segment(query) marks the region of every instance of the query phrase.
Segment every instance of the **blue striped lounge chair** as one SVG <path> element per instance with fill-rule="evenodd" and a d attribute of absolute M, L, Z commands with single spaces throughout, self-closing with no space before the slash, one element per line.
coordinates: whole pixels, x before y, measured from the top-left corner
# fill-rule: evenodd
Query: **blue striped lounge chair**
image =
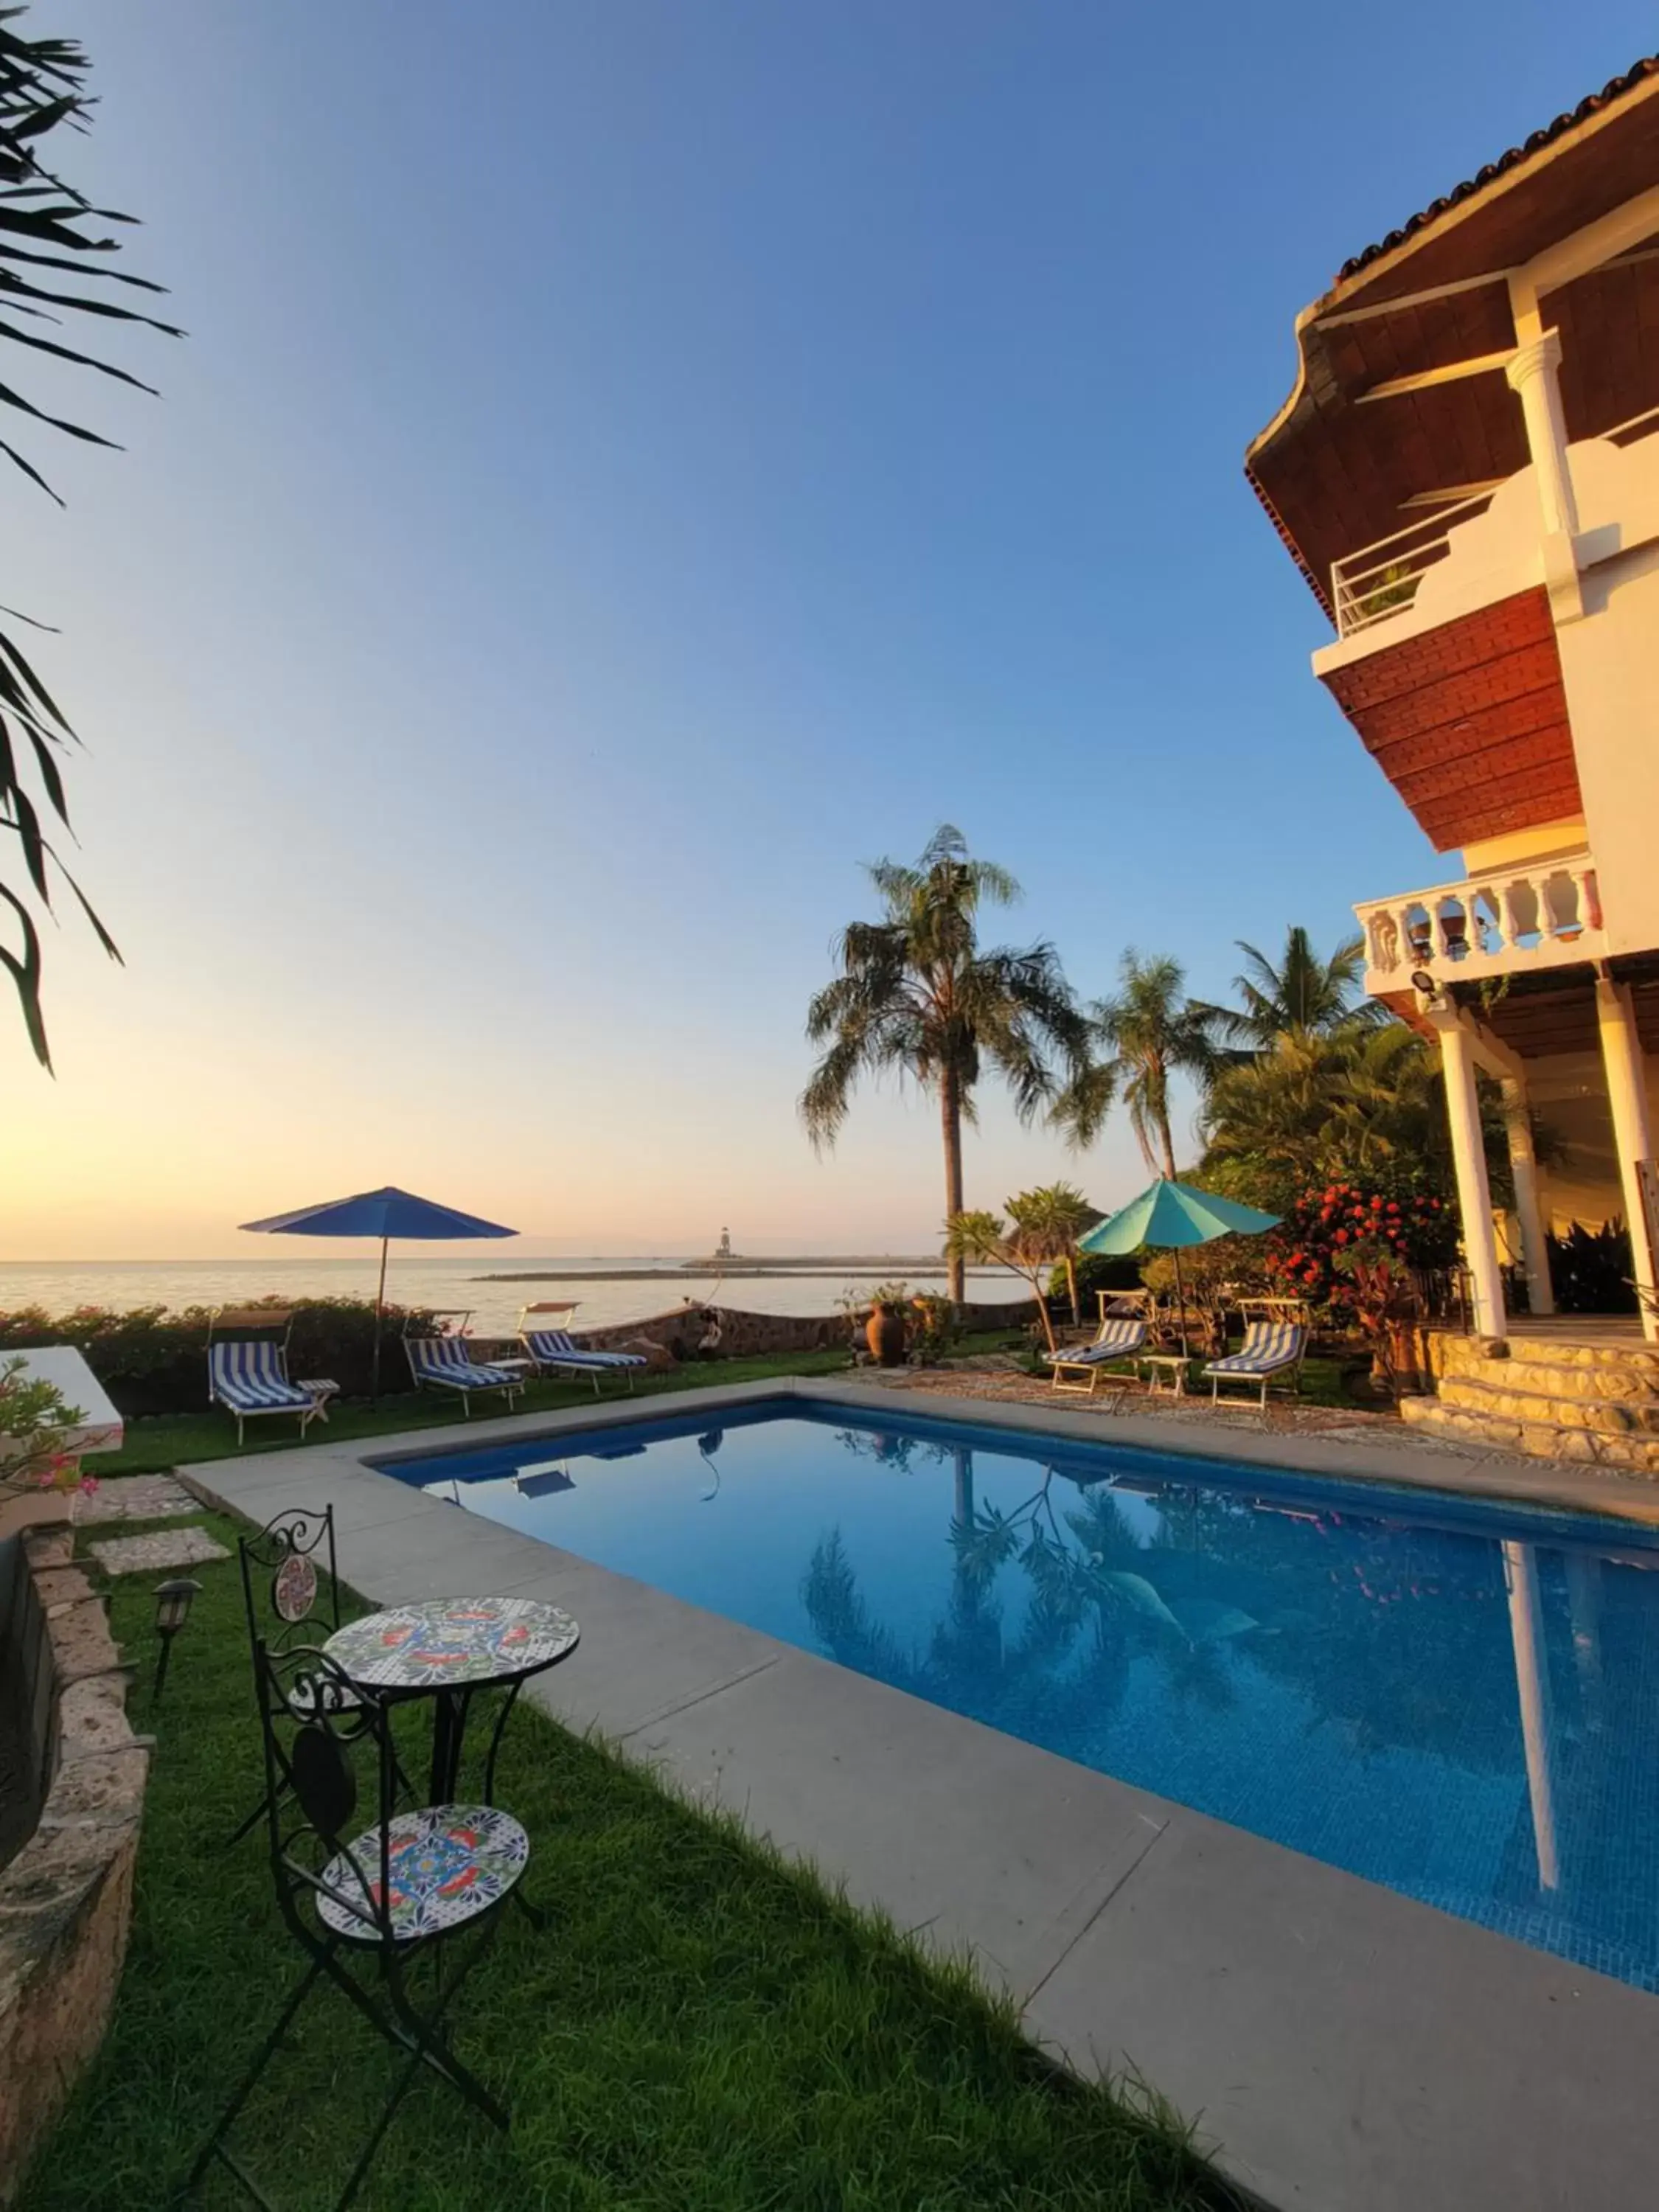
<path fill-rule="evenodd" d="M 1092 1395 L 1103 1369 L 1109 1364 L 1133 1357 L 1145 1346 L 1148 1326 L 1144 1317 L 1134 1316 L 1103 1316 L 1098 1336 L 1093 1345 L 1042 1354 L 1050 1367 L 1053 1389 Z M 1067 1376 L 1084 1379 L 1065 1380 Z"/>
<path fill-rule="evenodd" d="M 560 1329 L 530 1329 L 521 1332 L 520 1340 L 538 1371 L 590 1375 L 596 1395 L 599 1395 L 601 1379 L 607 1374 L 626 1374 L 630 1393 L 633 1389 L 635 1371 L 648 1364 L 642 1354 L 596 1350 L 576 1343 L 567 1330 Z"/>
<path fill-rule="evenodd" d="M 246 1419 L 264 1414 L 297 1414 L 301 1438 L 311 1420 L 325 1418 L 324 1396 L 318 1389 L 289 1382 L 283 1345 L 270 1340 L 225 1338 L 210 1343 L 208 1349 L 209 1402 L 223 1406 L 236 1420 L 239 1449 L 244 1443 Z"/>
<path fill-rule="evenodd" d="M 465 1417 L 470 1419 L 471 1395 L 477 1391 L 501 1390 L 509 1408 L 524 1387 L 522 1375 L 514 1369 L 476 1362 L 469 1355 L 469 1346 L 463 1337 L 445 1336 L 431 1338 L 405 1338 L 403 1342 L 416 1387 L 434 1386 L 458 1391 L 462 1396 Z"/>
<path fill-rule="evenodd" d="M 1261 1407 L 1266 1409 L 1268 1382 L 1271 1377 L 1290 1372 L 1293 1388 L 1299 1390 L 1299 1375 L 1307 1340 L 1307 1329 L 1298 1323 L 1263 1320 L 1250 1320 L 1240 1351 L 1212 1362 L 1203 1370 L 1204 1377 L 1212 1381 L 1212 1403 L 1217 1400 L 1222 1382 L 1241 1382 L 1249 1387 L 1259 1384 Z"/>

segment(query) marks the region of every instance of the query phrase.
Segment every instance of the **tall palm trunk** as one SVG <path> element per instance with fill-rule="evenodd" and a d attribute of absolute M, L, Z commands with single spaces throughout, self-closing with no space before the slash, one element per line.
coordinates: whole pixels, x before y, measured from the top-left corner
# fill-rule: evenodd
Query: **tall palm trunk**
<path fill-rule="evenodd" d="M 960 1088 L 956 1071 L 946 1068 L 940 1080 L 940 1108 L 945 1172 L 946 1221 L 952 1221 L 964 1211 Z M 965 1298 L 965 1262 L 960 1254 L 954 1254 L 947 1259 L 947 1291 L 951 1301 L 960 1307 Z"/>

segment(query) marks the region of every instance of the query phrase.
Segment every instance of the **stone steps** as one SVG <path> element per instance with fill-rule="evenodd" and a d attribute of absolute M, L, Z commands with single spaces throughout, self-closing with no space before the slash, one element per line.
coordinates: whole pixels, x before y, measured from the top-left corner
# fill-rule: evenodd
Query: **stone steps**
<path fill-rule="evenodd" d="M 1462 1375 L 1443 1376 L 1437 1393 L 1442 1403 L 1492 1417 L 1615 1434 L 1649 1435 L 1659 1441 L 1659 1397 L 1595 1395 L 1556 1389 L 1549 1380 L 1549 1371 L 1533 1363 L 1492 1361 L 1490 1375 L 1479 1378 Z M 1576 1378 L 1592 1370 L 1573 1370 Z"/>
<path fill-rule="evenodd" d="M 1572 1373 L 1609 1371 L 1644 1381 L 1659 1393 L 1659 1346 L 1632 1340 L 1627 1344 L 1579 1344 L 1519 1334 L 1508 1340 L 1507 1364 L 1536 1365 Z M 1487 1339 L 1436 1331 L 1431 1340 L 1441 1372 L 1480 1374 L 1494 1363 Z"/>
<path fill-rule="evenodd" d="M 1633 1474 L 1659 1476 L 1659 1437 L 1612 1433 L 1535 1418 L 1525 1419 L 1448 1402 L 1440 1398 L 1425 1396 L 1403 1399 L 1400 1411 L 1408 1425 L 1449 1441 L 1471 1443 L 1532 1456 L 1599 1465 Z"/>
<path fill-rule="evenodd" d="M 1635 1340 L 1622 1344 L 1582 1344 L 1527 1335 L 1503 1342 L 1438 1333 L 1431 1340 L 1431 1359 L 1437 1374 L 1436 1395 L 1406 1401 L 1401 1412 L 1410 1423 L 1439 1435 L 1536 1455 L 1602 1464 L 1659 1476 L 1659 1348 Z"/>
<path fill-rule="evenodd" d="M 1630 1364 L 1571 1364 L 1540 1355 L 1542 1347 L 1513 1348 L 1507 1358 L 1486 1357 L 1475 1362 L 1466 1358 L 1442 1370 L 1442 1383 L 1468 1382 L 1536 1395 L 1560 1401 L 1578 1400 L 1659 1405 L 1659 1374 Z"/>

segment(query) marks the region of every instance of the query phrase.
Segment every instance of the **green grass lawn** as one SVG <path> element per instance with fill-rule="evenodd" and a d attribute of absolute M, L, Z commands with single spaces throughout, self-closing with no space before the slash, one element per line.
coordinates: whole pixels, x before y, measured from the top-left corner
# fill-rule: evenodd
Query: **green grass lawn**
<path fill-rule="evenodd" d="M 503 1748 L 498 1793 L 532 1835 L 530 1893 L 550 1914 L 543 1932 L 512 1911 L 452 2017 L 459 2051 L 514 2107 L 512 2136 L 501 2138 L 439 2084 L 417 2084 L 404 2104 L 357 2202 L 369 2212 L 1209 2212 L 1235 2201 L 1166 2118 L 1054 2072 L 963 1972 L 926 1962 L 899 1938 L 618 1760 L 520 1705 Z M 150 1576 L 113 1585 L 113 1630 L 140 1668 L 131 1718 L 158 1736 L 139 1858 L 131 1948 L 107 2040 L 25 2185 L 18 2212 L 137 2212 L 166 2203 L 303 1962 L 279 1921 L 261 1833 L 229 1851 L 222 1841 L 257 1796 L 258 1754 L 236 1568 L 231 1561 L 193 1570 L 204 1587 L 175 1650 L 164 1705 L 149 1711 Z M 232 2139 L 283 2212 L 310 2212 L 333 2201 L 391 2079 L 392 2052 L 333 1991 L 315 1992 Z M 201 2192 L 209 2206 L 244 2203 L 221 2172 Z M 211 1521 L 228 1542 L 238 1524 Z"/>
<path fill-rule="evenodd" d="M 146 1473 L 238 1455 L 235 1425 L 229 1414 L 208 1407 L 201 1412 L 130 1421 L 122 1452 L 97 1460 L 100 1475 Z M 377 1407 L 363 1401 L 336 1401 L 327 1423 L 309 1429 L 307 1444 L 340 1442 L 426 1427 L 465 1428 L 459 1401 L 447 1393 L 408 1392 L 384 1397 Z M 688 1363 L 659 1375 L 638 1376 L 634 1395 L 640 1400 L 666 1392 L 770 1379 L 790 1375 L 854 1374 L 845 1351 L 839 1349 L 764 1358 Z M 529 1413 L 592 1407 L 597 1401 L 590 1382 L 577 1380 L 531 1382 L 514 1411 Z M 248 1425 L 246 1453 L 295 1449 L 298 1441 L 295 1420 L 271 1419 L 252 1420 Z M 1024 1337 L 1006 1333 L 968 1338 L 959 1349 L 963 1355 L 1024 1343 Z M 477 1417 L 492 1418 L 506 1408 L 481 1397 Z M 614 1403 L 623 1394 L 607 1387 L 601 1402 Z"/>

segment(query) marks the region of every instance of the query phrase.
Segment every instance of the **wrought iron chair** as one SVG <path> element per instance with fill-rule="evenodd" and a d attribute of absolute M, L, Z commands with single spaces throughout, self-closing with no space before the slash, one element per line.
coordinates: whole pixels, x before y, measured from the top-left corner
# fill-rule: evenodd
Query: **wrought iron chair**
<path fill-rule="evenodd" d="M 331 1980 L 361 2014 L 408 2057 L 334 2207 L 341 2212 L 356 2193 L 401 2100 L 424 2065 L 501 2130 L 510 2126 L 508 2111 L 453 2052 L 439 2024 L 492 1935 L 529 1862 L 530 1843 L 523 1826 L 501 1808 L 459 1803 L 396 1811 L 398 1778 L 389 1707 L 363 1698 L 321 1650 L 300 1645 L 276 1654 L 262 1639 L 254 1650 L 265 1765 L 270 1863 L 282 1917 L 310 1961 L 193 2165 L 185 2186 L 189 2195 L 216 2159 L 267 2212 L 270 2202 L 224 2139 L 317 1982 Z M 373 1749 L 378 1819 L 359 1832 L 356 1754 Z M 470 1927 L 482 1940 L 447 1978 L 440 1948 Z M 414 1962 L 434 1958 L 431 2002 L 421 2008 L 410 1990 Z"/>
<path fill-rule="evenodd" d="M 332 1506 L 285 1510 L 255 1534 L 238 1540 L 238 1552 L 251 1655 L 264 1643 L 273 1654 L 281 1654 L 302 1643 L 308 1645 L 325 1641 L 342 1626 Z M 228 1839 L 229 1846 L 240 1842 L 260 1821 L 267 1809 L 263 1796 Z M 356 1711 L 363 1703 L 360 1694 L 347 1683 L 348 1710 Z M 263 1583 L 266 1599 L 262 1607 L 258 1593 Z"/>

